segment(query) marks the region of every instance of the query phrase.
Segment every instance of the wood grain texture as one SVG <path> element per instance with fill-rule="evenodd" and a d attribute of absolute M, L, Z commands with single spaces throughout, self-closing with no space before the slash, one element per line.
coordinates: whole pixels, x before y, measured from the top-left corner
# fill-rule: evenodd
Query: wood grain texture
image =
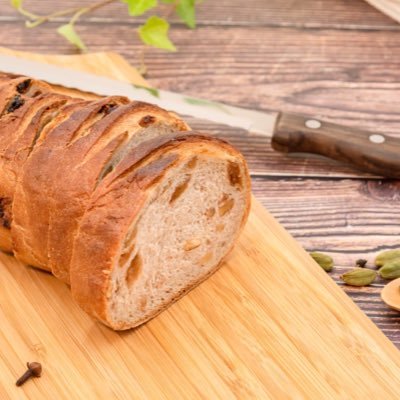
<path fill-rule="evenodd" d="M 178 55 L 155 50 L 148 51 L 149 82 L 155 86 L 234 104 L 265 110 L 277 110 L 322 117 L 330 121 L 398 135 L 400 130 L 400 120 L 394 100 L 398 96 L 400 76 L 400 32 L 366 31 L 355 32 L 344 30 L 315 30 L 287 28 L 203 27 L 193 31 L 176 26 L 172 34 L 179 48 Z M 17 49 L 64 53 L 71 52 L 71 47 L 54 32 L 57 24 L 49 24 L 34 31 L 35 35 L 27 36 L 29 32 L 20 24 L 4 22 L 0 35 L 1 43 Z M 107 35 L 98 35 L 104 25 L 83 24 L 80 29 L 81 34 L 86 37 L 92 51 L 112 49 L 124 55 L 133 65 L 137 65 L 141 46 L 132 36 L 132 30 L 124 26 L 107 25 Z"/>
<path fill-rule="evenodd" d="M 380 292 L 387 281 L 379 279 L 371 286 L 364 288 L 354 288 L 344 285 L 339 276 L 354 266 L 357 259 L 364 258 L 368 260 L 368 267 L 373 268 L 374 257 L 382 250 L 399 248 L 400 226 L 400 214 L 398 208 L 400 197 L 400 184 L 396 181 L 345 179 L 320 179 L 289 177 L 255 177 L 253 181 L 253 193 L 305 249 L 312 251 L 322 251 L 332 256 L 335 262 L 335 268 L 329 275 L 337 282 L 358 305 L 383 331 L 396 345 L 400 348 L 400 314 L 386 306 L 380 298 Z"/>
<path fill-rule="evenodd" d="M 94 322 L 72 302 L 68 288 L 49 274 L 23 266 L 11 256 L 0 254 L 1 269 L 0 314 L 0 373 L 3 378 L 0 393 L 3 399 L 25 398 L 64 399 L 76 398 L 201 399 L 250 399 L 371 398 L 396 399 L 400 386 L 400 354 L 381 332 L 350 300 L 258 202 L 254 200 L 250 218 L 236 249 L 221 269 L 203 284 L 156 318 L 138 329 L 118 333 Z M 34 359 L 43 363 L 45 370 L 44 376 L 20 388 L 14 387 L 14 381 L 26 359 Z M 113 71 L 117 66 L 111 58 L 108 62 Z"/>
<path fill-rule="evenodd" d="M 2 265 L 1 284 L 5 289 L 0 292 L 1 307 L 0 320 L 2 325 L 0 370 L 2 378 L 0 393 L 3 399 L 26 398 L 156 399 L 203 398 L 226 399 L 242 398 L 335 399 L 344 397 L 361 398 L 376 395 L 386 399 L 395 399 L 400 388 L 398 352 L 374 325 L 354 307 L 352 303 L 294 242 L 286 252 L 276 250 L 291 239 L 262 208 L 256 205 L 238 249 L 225 266 L 205 283 L 150 323 L 130 332 L 116 333 L 92 321 L 72 302 L 68 288 L 48 274 L 24 267 L 10 256 L 0 255 Z M 12 383 L 27 359 L 41 360 L 46 370 L 43 376 L 18 389 Z M 254 235 L 269 237 L 262 252 L 254 244 Z M 291 294 L 286 293 L 289 285 Z"/>
<path fill-rule="evenodd" d="M 393 30 L 398 29 L 397 24 L 389 18 L 370 6 L 363 0 L 293 0 L 289 2 L 278 0 L 249 0 L 245 2 L 238 0 L 220 0 L 197 7 L 198 26 L 210 25 L 239 26 L 288 26 L 314 28 L 323 28 L 327 27 L 351 29 L 388 29 Z M 86 22 L 99 22 L 113 24 L 135 25 L 144 20 L 145 16 L 141 18 L 133 18 L 129 16 L 124 5 L 117 2 L 97 10 L 93 13 L 82 18 Z M 40 14 L 47 14 L 66 7 L 63 2 L 57 3 L 40 0 L 25 0 L 26 6 L 30 11 Z M 0 20 L 22 20 L 13 9 L 3 2 Z M 68 7 L 75 7 L 92 4 L 94 0 L 68 0 Z M 67 21 L 65 16 L 58 21 Z M 175 23 L 180 21 L 176 18 L 172 18 Z"/>
<path fill-rule="evenodd" d="M 279 0 L 250 0 L 244 3 L 238 0 L 206 2 L 199 14 L 199 30 L 191 31 L 175 25 L 171 32 L 180 50 L 175 55 L 151 49 L 146 56 L 150 83 L 155 86 L 263 110 L 285 110 L 399 137 L 400 121 L 397 107 L 400 85 L 400 26 L 361 0 L 298 0 L 287 2 Z M 341 271 L 352 266 L 355 258 L 366 257 L 371 261 L 375 252 L 386 247 L 399 246 L 400 220 L 396 210 L 400 199 L 398 183 L 391 181 L 369 180 L 368 176 L 342 165 L 319 158 L 290 157 L 271 151 L 268 138 L 245 136 L 244 132 L 199 121 L 190 120 L 191 125 L 219 134 L 229 139 L 245 153 L 253 173 L 253 190 L 261 201 L 307 250 L 329 251 L 337 261 L 339 272 L 332 274 L 337 282 Z M 141 48 L 132 31 L 138 23 L 130 19 L 118 4 L 82 20 L 78 29 L 92 50 L 115 50 L 121 53 L 136 66 Z M 74 51 L 54 30 L 64 19 L 28 32 L 20 19 L 5 1 L 0 3 L 0 43 L 5 46 L 37 52 L 70 54 Z M 400 314 L 387 308 L 379 298 L 380 285 L 363 289 L 343 288 L 391 340 L 400 346 Z M 40 0 L 26 0 L 26 4 L 40 14 L 54 10 L 54 2 Z M 68 4 L 75 5 L 90 1 L 70 0 Z"/>
<path fill-rule="evenodd" d="M 27 51 L 20 52 L 3 47 L 0 47 L 1 54 L 17 56 L 25 58 L 30 60 L 44 62 L 71 69 L 73 69 L 85 72 L 91 72 L 94 68 L 97 74 L 103 76 L 109 76 L 111 71 L 115 79 L 122 80 L 126 79 L 129 75 L 130 80 L 135 82 L 139 85 L 148 86 L 147 82 L 143 78 L 139 73 L 128 64 L 126 60 L 117 53 L 109 52 L 105 52 L 75 55 L 59 55 L 55 57 L 51 55 L 47 55 L 25 52 Z M 112 69 L 114 64 L 120 66 L 114 70 Z M 110 58 L 113 62 L 108 65 Z"/>
<path fill-rule="evenodd" d="M 400 4 L 398 1 L 394 0 L 367 0 L 368 2 L 369 3 L 387 15 L 398 22 L 400 22 Z"/>

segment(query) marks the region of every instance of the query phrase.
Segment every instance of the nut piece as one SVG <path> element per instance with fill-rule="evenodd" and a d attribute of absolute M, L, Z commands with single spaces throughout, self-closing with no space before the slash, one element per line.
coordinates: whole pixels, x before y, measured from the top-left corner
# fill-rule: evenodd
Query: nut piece
<path fill-rule="evenodd" d="M 169 202 L 172 203 L 176 201 L 183 193 L 187 188 L 189 184 L 191 177 L 189 174 L 181 184 L 177 186 L 172 194 Z"/>
<path fill-rule="evenodd" d="M 219 214 L 220 216 L 224 216 L 226 214 L 233 208 L 234 204 L 234 199 L 230 198 L 226 195 L 225 194 L 219 203 Z"/>
<path fill-rule="evenodd" d="M 197 156 L 195 156 L 186 164 L 187 168 L 192 169 L 196 166 L 197 162 Z"/>
<path fill-rule="evenodd" d="M 131 287 L 133 283 L 137 278 L 138 277 L 143 265 L 142 259 L 139 253 L 138 252 L 132 260 L 126 272 L 125 280 L 128 287 Z"/>
<path fill-rule="evenodd" d="M 374 270 L 363 268 L 356 268 L 352 270 L 340 276 L 340 277 L 344 282 L 345 284 L 353 286 L 366 286 L 371 284 L 375 279 L 377 275 L 376 271 Z"/>
<path fill-rule="evenodd" d="M 216 227 L 216 231 L 218 232 L 222 232 L 224 230 L 225 226 L 225 224 L 218 224 Z"/>
<path fill-rule="evenodd" d="M 139 125 L 142 127 L 147 127 L 152 124 L 154 124 L 157 118 L 151 115 L 146 115 L 139 121 Z"/>
<path fill-rule="evenodd" d="M 242 178 L 241 174 L 240 167 L 237 163 L 230 161 L 229 161 L 227 169 L 227 171 L 230 183 L 233 186 L 238 186 L 240 189 L 242 186 Z"/>
<path fill-rule="evenodd" d="M 213 253 L 211 252 L 206 253 L 203 257 L 202 256 L 198 262 L 198 264 L 203 265 L 210 261 L 213 257 Z"/>
<path fill-rule="evenodd" d="M 215 208 L 210 208 L 206 210 L 205 214 L 207 217 L 208 218 L 212 218 L 215 214 L 216 211 Z"/>
<path fill-rule="evenodd" d="M 317 252 L 311 252 L 310 255 L 326 272 L 330 272 L 333 268 L 334 263 L 332 258 L 329 256 L 323 253 Z"/>
<path fill-rule="evenodd" d="M 186 243 L 184 245 L 184 250 L 186 251 L 190 251 L 200 246 L 201 245 L 201 241 L 198 239 L 193 239 L 186 241 Z"/>

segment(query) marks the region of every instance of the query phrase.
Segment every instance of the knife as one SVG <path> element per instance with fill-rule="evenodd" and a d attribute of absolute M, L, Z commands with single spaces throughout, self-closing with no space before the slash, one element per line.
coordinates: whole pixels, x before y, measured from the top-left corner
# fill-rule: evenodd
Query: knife
<path fill-rule="evenodd" d="M 0 55 L 0 71 L 28 76 L 45 81 L 54 85 L 58 85 L 104 96 L 119 95 L 146 102 L 152 103 L 175 112 L 247 130 L 247 131 L 271 137 L 271 144 L 275 150 L 287 153 L 310 153 L 325 156 L 343 162 L 348 163 L 364 171 L 377 175 L 393 178 L 400 178 L 400 140 L 384 134 L 379 134 L 359 129 L 326 122 L 313 118 L 281 112 L 271 113 L 251 110 L 162 90 L 140 86 L 88 73 L 7 55 Z"/>

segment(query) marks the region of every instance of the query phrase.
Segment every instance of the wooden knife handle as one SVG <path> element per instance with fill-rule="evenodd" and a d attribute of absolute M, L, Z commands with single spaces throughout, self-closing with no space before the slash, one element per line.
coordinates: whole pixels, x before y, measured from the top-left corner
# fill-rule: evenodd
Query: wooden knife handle
<path fill-rule="evenodd" d="M 279 113 L 272 138 L 272 146 L 275 150 L 288 153 L 312 153 L 322 155 L 340 161 L 348 163 L 366 172 L 392 178 L 400 178 L 400 140 L 383 134 L 377 134 L 364 130 L 339 125 L 297 115 Z"/>

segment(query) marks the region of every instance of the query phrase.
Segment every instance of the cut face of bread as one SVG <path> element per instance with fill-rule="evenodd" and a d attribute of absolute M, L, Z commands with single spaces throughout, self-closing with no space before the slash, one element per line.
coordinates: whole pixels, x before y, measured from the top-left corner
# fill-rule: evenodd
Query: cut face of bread
<path fill-rule="evenodd" d="M 132 211 L 124 217 L 118 216 L 119 229 L 126 226 L 125 235 L 117 229 L 109 231 L 110 236 L 102 235 L 108 242 L 98 241 L 88 243 L 85 238 L 89 231 L 93 237 L 93 216 L 90 211 L 85 215 L 75 244 L 71 275 L 72 294 L 82 307 L 114 329 L 126 329 L 139 325 L 154 316 L 214 272 L 233 245 L 247 216 L 249 208 L 249 177 L 243 158 L 229 147 L 222 148 L 211 143 L 204 143 L 199 145 L 183 145 L 177 150 L 154 156 L 147 164 L 136 169 L 136 183 L 141 178 L 140 168 L 154 170 L 171 155 L 170 165 L 163 167 L 147 184 L 142 184 L 141 195 L 136 194 L 136 204 L 132 204 Z M 111 209 L 104 211 L 102 229 L 106 229 L 107 223 L 117 216 Z M 87 265 L 95 248 L 105 250 L 104 255 L 91 260 L 99 265 Z M 82 283 L 80 271 L 85 274 L 86 267 L 96 271 Z M 125 200 L 133 199 L 126 191 L 138 191 L 137 187 L 125 188 Z M 101 300 L 93 300 L 92 295 Z M 92 307 L 99 303 L 101 307 Z M 134 206 L 139 205 L 140 211 Z"/>
<path fill-rule="evenodd" d="M 114 325 L 130 327 L 146 320 L 157 313 L 165 306 L 212 273 L 229 250 L 242 224 L 246 198 L 245 194 L 236 187 L 231 185 L 226 172 L 229 166 L 227 161 L 201 155 L 188 161 L 194 163 L 197 159 L 196 166 L 192 169 L 187 166 L 171 171 L 150 199 L 138 221 L 130 230 L 124 243 L 119 260 L 113 271 L 111 285 L 111 295 L 108 312 Z"/>

